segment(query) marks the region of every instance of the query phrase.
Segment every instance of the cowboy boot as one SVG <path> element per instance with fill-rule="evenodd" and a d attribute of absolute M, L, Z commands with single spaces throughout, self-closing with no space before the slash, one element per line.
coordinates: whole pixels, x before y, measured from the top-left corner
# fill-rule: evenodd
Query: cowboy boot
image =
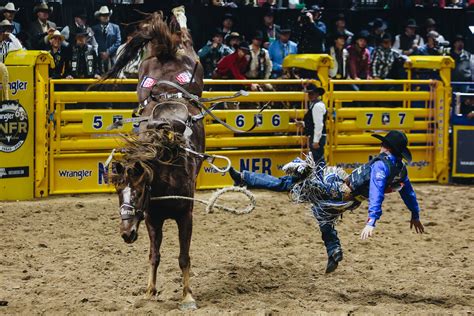
<path fill-rule="evenodd" d="M 234 186 L 243 186 L 245 185 L 245 181 L 243 179 L 242 173 L 237 171 L 232 167 L 230 167 L 229 171 L 228 171 L 230 176 L 233 180 L 234 182 Z"/>
<path fill-rule="evenodd" d="M 342 249 L 338 248 L 329 256 L 327 266 L 325 273 L 327 274 L 328 273 L 334 272 L 338 266 L 338 264 L 343 258 L 343 254 Z"/>

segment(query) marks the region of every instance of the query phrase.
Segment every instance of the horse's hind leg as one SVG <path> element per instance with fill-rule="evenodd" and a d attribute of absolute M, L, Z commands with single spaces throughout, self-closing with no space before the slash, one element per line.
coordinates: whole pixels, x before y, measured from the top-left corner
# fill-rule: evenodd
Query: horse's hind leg
<path fill-rule="evenodd" d="M 189 310 L 197 308 L 196 303 L 192 295 L 192 292 L 190 288 L 190 266 L 191 266 L 189 253 L 192 233 L 192 205 L 190 211 L 185 213 L 185 214 L 176 220 L 178 225 L 179 235 L 180 248 L 179 261 L 179 265 L 182 271 L 183 279 L 183 297 L 179 307 L 182 310 Z"/>
<path fill-rule="evenodd" d="M 163 235 L 162 231 L 164 220 L 160 218 L 156 220 L 152 219 L 146 221 L 146 224 L 149 235 L 150 240 L 149 259 L 150 263 L 149 272 L 148 283 L 145 295 L 146 298 L 150 298 L 156 295 L 157 291 L 156 288 L 157 270 L 160 263 L 160 257 L 161 259 L 160 250 Z"/>

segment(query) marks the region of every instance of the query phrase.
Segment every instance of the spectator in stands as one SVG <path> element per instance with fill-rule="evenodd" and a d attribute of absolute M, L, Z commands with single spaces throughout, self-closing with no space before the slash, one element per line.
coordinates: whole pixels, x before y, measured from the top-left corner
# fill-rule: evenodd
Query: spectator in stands
<path fill-rule="evenodd" d="M 5 60 L 9 52 L 19 50 L 23 48 L 19 40 L 12 34 L 14 26 L 11 22 L 6 19 L 0 22 L 0 62 L 4 63 Z"/>
<path fill-rule="evenodd" d="M 135 79 L 139 77 L 139 67 L 143 59 L 146 58 L 146 47 L 143 47 L 127 64 L 120 72 L 118 75 L 119 78 L 126 79 Z M 126 40 L 123 44 L 118 47 L 115 58 L 117 58 L 120 54 L 124 48 L 133 38 L 137 33 L 136 25 L 130 25 L 125 29 L 126 35 Z"/>
<path fill-rule="evenodd" d="M 225 40 L 226 38 L 226 37 L 230 35 L 233 31 L 234 22 L 234 18 L 232 14 L 230 13 L 226 13 L 223 18 L 222 23 L 221 30 L 224 35 Z"/>
<path fill-rule="evenodd" d="M 281 77 L 283 70 L 282 66 L 284 58 L 290 54 L 297 54 L 297 44 L 290 40 L 291 32 L 290 28 L 284 28 L 280 30 L 279 39 L 271 44 L 269 48 L 269 55 L 272 62 L 272 76 L 275 78 Z"/>
<path fill-rule="evenodd" d="M 13 25 L 13 29 L 12 34 L 16 35 L 20 33 L 21 31 L 21 26 L 19 22 L 14 21 L 16 13 L 20 10 L 16 9 L 14 3 L 10 2 L 8 2 L 5 6 L 0 8 L 1 14 L 3 15 L 4 19 L 8 20 Z"/>
<path fill-rule="evenodd" d="M 67 79 L 78 78 L 94 78 L 99 79 L 100 77 L 99 62 L 98 57 L 95 51 L 92 46 L 87 44 L 89 34 L 86 32 L 81 33 L 75 33 L 75 41 L 72 46 L 71 51 L 71 57 L 67 73 L 68 73 Z"/>
<path fill-rule="evenodd" d="M 325 47 L 326 25 L 320 20 L 322 15 L 322 11 L 318 5 L 314 5 L 309 9 L 304 9 L 298 19 L 297 32 L 298 53 L 302 54 L 306 53 L 319 54 L 323 53 L 325 51 Z"/>
<path fill-rule="evenodd" d="M 335 28 L 331 37 L 334 39 L 342 33 L 346 35 L 345 45 L 350 45 L 354 34 L 347 29 L 346 26 L 346 19 L 344 14 L 342 13 L 341 13 L 337 15 L 335 22 Z"/>
<path fill-rule="evenodd" d="M 420 35 L 416 34 L 416 29 L 419 27 L 414 19 L 409 19 L 405 25 L 405 33 L 395 36 L 395 41 L 392 48 L 396 50 L 400 53 L 408 56 L 413 54 L 420 47 L 425 44 L 424 43 L 423 39 Z"/>
<path fill-rule="evenodd" d="M 62 35 L 60 31 L 56 30 L 52 34 L 48 35 L 48 38 L 50 46 L 49 52 L 53 58 L 55 67 L 50 69 L 49 74 L 52 79 L 58 79 L 63 78 L 67 75 L 66 72 L 67 65 L 69 64 L 70 58 L 70 54 L 67 47 L 63 47 L 62 44 L 66 38 Z"/>
<path fill-rule="evenodd" d="M 211 41 L 208 41 L 208 43 L 198 51 L 200 61 L 204 68 L 204 74 L 205 78 L 212 78 L 212 75 L 219 61 L 223 57 L 233 53 L 233 50 L 223 43 L 223 37 L 224 35 L 220 29 L 216 29 L 214 33 Z"/>
<path fill-rule="evenodd" d="M 349 54 L 349 76 L 353 79 L 357 80 L 362 79 L 371 79 L 369 64 L 370 66 L 370 54 L 367 48 L 367 41 L 370 35 L 368 31 L 364 30 L 356 35 L 354 44 L 348 47 L 347 50 Z"/>
<path fill-rule="evenodd" d="M 438 41 L 439 35 L 440 34 L 435 31 L 430 31 L 427 35 L 427 43 L 417 49 L 413 54 L 414 55 L 444 55 L 448 53 L 450 51 L 443 45 L 445 44 Z"/>
<path fill-rule="evenodd" d="M 97 53 L 98 49 L 98 45 L 93 32 L 92 28 L 87 25 L 87 12 L 80 10 L 76 10 L 74 13 L 74 21 L 68 25 L 63 28 L 61 32 L 65 37 L 66 40 L 72 42 L 71 45 L 74 45 L 75 37 L 76 33 L 81 33 L 88 32 L 88 40 L 87 44 L 92 46 Z M 69 43 L 66 44 L 69 45 Z"/>
<path fill-rule="evenodd" d="M 106 6 L 102 6 L 99 10 L 95 12 L 95 17 L 99 19 L 99 24 L 93 26 L 92 29 L 94 33 L 95 38 L 98 44 L 98 51 L 100 72 L 103 73 L 107 72 L 111 67 L 113 63 L 113 58 L 115 55 L 118 48 L 121 44 L 121 34 L 120 29 L 118 25 L 110 22 L 110 16 L 112 15 L 112 11 Z"/>
<path fill-rule="evenodd" d="M 429 32 L 434 31 L 438 32 L 439 35 L 437 40 L 441 43 L 446 41 L 443 35 L 439 34 L 439 33 L 436 28 L 437 25 L 435 20 L 432 18 L 428 18 L 425 23 L 425 27 L 426 33 L 425 39 L 427 42 L 427 37 L 426 37 Z"/>
<path fill-rule="evenodd" d="M 272 42 L 276 41 L 280 32 L 280 26 L 276 24 L 274 24 L 274 14 L 273 10 L 270 9 L 265 12 L 263 19 L 264 24 L 262 30 L 264 36 L 263 45 L 264 48 L 268 49 L 268 48 Z"/>
<path fill-rule="evenodd" d="M 245 74 L 247 70 L 249 63 L 250 58 L 249 55 L 249 46 L 247 42 L 241 42 L 236 48 L 235 52 L 222 58 L 218 63 L 213 78 L 230 79 L 246 79 Z"/>
<path fill-rule="evenodd" d="M 48 20 L 50 14 L 52 10 L 44 1 L 34 7 L 34 13 L 38 19 L 31 23 L 30 30 L 30 38 L 31 42 L 29 46 L 33 49 L 48 49 L 48 35 L 53 34 L 56 29 L 56 24 Z"/>
<path fill-rule="evenodd" d="M 368 41 L 368 45 L 369 49 L 371 52 L 376 48 L 378 47 L 382 40 L 383 35 L 384 35 L 387 28 L 387 24 L 384 20 L 380 18 L 376 18 L 368 24 L 370 28 L 370 36 Z"/>
<path fill-rule="evenodd" d="M 388 79 L 396 60 L 401 57 L 400 53 L 392 48 L 392 37 L 389 33 L 385 33 L 381 38 L 381 42 L 377 48 L 373 52 L 370 65 L 371 73 L 373 79 Z"/>
<path fill-rule="evenodd" d="M 249 48 L 250 48 L 250 60 L 248 70 L 245 76 L 249 79 L 269 79 L 272 71 L 272 62 L 266 49 L 262 47 L 264 37 L 262 31 L 257 31 L 252 38 L 252 43 Z M 262 87 L 266 90 L 272 90 L 272 85 L 265 85 L 263 86 L 252 87 L 260 90 Z"/>
<path fill-rule="evenodd" d="M 345 79 L 348 77 L 347 70 L 347 62 L 349 57 L 349 53 L 345 47 L 348 37 L 346 33 L 340 32 L 334 35 L 334 43 L 329 49 L 328 54 L 332 57 L 334 61 L 334 65 L 329 71 L 329 76 L 333 79 Z"/>
<path fill-rule="evenodd" d="M 452 71 L 451 79 L 455 82 L 472 82 L 471 58 L 471 54 L 464 49 L 464 44 L 465 40 L 463 36 L 458 34 L 454 38 L 452 42 L 452 46 L 449 54 L 455 62 L 455 67 Z M 460 92 L 468 92 L 469 85 L 461 86 Z"/>
<path fill-rule="evenodd" d="M 238 45 L 239 45 L 242 40 L 242 39 L 239 33 L 237 32 L 232 32 L 225 37 L 224 38 L 226 42 L 226 45 L 231 48 L 231 49 L 233 52 Z"/>
<path fill-rule="evenodd" d="M 469 119 L 474 119 L 474 98 L 470 97 L 466 97 L 468 98 L 465 98 L 461 105 L 461 109 L 460 110 L 462 115 Z"/>

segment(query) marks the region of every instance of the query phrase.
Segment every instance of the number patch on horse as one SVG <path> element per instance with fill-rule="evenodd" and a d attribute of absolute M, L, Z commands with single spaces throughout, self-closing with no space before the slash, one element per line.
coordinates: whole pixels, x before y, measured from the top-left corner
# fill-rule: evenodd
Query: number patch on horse
<path fill-rule="evenodd" d="M 152 89 L 155 85 L 157 82 L 157 80 L 151 77 L 149 77 L 145 76 L 142 81 L 140 87 L 143 88 L 148 89 Z"/>
<path fill-rule="evenodd" d="M 190 83 L 192 76 L 190 72 L 188 71 L 187 71 L 179 73 L 176 77 L 176 79 L 180 85 Z"/>

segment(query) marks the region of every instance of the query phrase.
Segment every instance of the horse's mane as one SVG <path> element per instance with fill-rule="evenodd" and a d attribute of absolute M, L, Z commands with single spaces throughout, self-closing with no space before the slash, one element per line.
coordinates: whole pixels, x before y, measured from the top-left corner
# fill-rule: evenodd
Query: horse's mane
<path fill-rule="evenodd" d="M 113 78 L 117 78 L 120 71 L 146 46 L 148 50 L 147 54 L 152 57 L 156 57 L 160 63 L 163 63 L 176 58 L 177 50 L 177 45 L 172 38 L 172 32 L 164 19 L 162 11 L 158 11 L 150 14 L 143 20 L 139 24 L 138 29 L 132 40 L 126 44 L 124 48 L 119 55 L 114 65 L 102 78 L 102 80 Z"/>
<path fill-rule="evenodd" d="M 120 150 L 123 156 L 119 160 L 125 172 L 120 173 L 112 173 L 111 176 L 112 183 L 118 188 L 122 188 L 129 183 L 134 187 L 142 187 L 147 184 L 150 185 L 153 181 L 155 169 L 163 165 L 173 166 L 183 154 L 182 148 L 185 144 L 185 140 L 182 134 L 173 132 L 169 126 L 158 130 L 150 129 L 130 137 L 122 136 L 125 143 Z"/>

